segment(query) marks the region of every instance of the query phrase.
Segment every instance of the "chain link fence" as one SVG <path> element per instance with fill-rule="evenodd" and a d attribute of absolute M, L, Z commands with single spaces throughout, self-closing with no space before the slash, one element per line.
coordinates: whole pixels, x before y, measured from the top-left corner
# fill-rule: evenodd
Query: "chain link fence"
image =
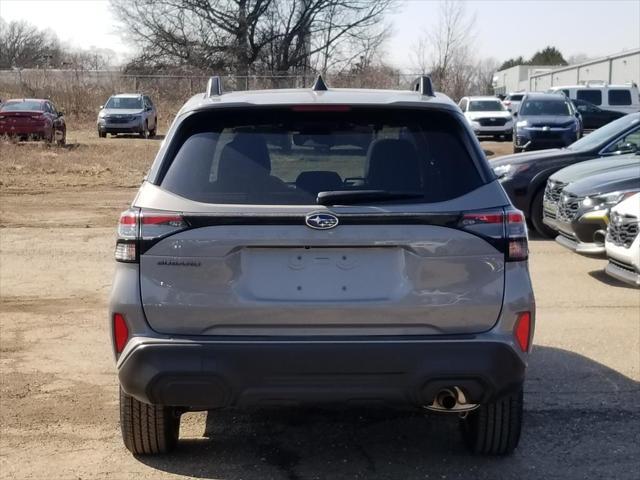
<path fill-rule="evenodd" d="M 150 95 L 162 110 L 175 112 L 190 96 L 204 91 L 209 77 L 201 75 L 130 75 L 115 71 L 62 70 L 49 69 L 28 69 L 23 70 L 0 70 L 0 99 L 29 97 L 40 98 L 49 98 L 67 114 L 81 121 L 93 119 L 99 108 L 110 95 L 117 93 L 143 92 Z M 330 87 L 407 89 L 418 74 L 373 69 L 359 74 L 348 74 L 328 75 L 325 80 Z M 315 79 L 315 75 L 302 75 L 279 74 L 275 75 L 222 76 L 223 91 L 266 89 L 264 88 L 303 88 L 311 86 Z"/>

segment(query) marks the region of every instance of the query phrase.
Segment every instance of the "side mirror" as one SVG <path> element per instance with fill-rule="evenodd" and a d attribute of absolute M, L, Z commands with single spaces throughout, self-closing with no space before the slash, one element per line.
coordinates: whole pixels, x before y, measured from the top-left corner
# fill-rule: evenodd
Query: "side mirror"
<path fill-rule="evenodd" d="M 62 111 L 58 111 L 57 114 L 58 118 L 59 118 L 64 116 L 64 112 Z"/>
<path fill-rule="evenodd" d="M 512 115 L 514 118 L 518 116 L 518 112 L 512 112 Z"/>

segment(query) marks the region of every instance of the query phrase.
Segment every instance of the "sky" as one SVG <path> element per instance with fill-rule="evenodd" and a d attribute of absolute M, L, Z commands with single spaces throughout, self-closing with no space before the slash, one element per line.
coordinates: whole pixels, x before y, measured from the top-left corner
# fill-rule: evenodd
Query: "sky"
<path fill-rule="evenodd" d="M 548 45 L 556 46 L 566 58 L 580 53 L 592 58 L 640 47 L 640 0 L 466 0 L 468 14 L 476 17 L 475 51 L 478 57 L 492 57 L 500 61 L 521 55 L 526 58 Z M 107 0 L 0 0 L 0 15 L 5 21 L 26 20 L 39 27 L 51 29 L 65 42 L 71 46 L 109 48 L 116 52 L 121 60 L 131 55 L 136 47 L 123 41 L 118 31 L 118 26 Z M 438 0 L 401 0 L 399 6 L 389 13 L 388 20 L 392 25 L 392 34 L 385 47 L 386 61 L 405 71 L 414 68 L 411 51 L 419 37 L 438 21 Z"/>

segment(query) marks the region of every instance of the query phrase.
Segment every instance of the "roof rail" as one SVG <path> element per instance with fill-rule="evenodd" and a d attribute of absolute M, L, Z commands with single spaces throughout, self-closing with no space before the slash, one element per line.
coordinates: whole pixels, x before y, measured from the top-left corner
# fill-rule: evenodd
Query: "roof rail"
<path fill-rule="evenodd" d="M 219 96 L 223 94 L 222 85 L 222 81 L 220 76 L 211 76 L 208 81 L 207 84 L 206 92 L 205 96 L 208 97 Z"/>
<path fill-rule="evenodd" d="M 314 91 L 326 91 L 329 89 L 328 88 L 324 80 L 321 75 L 318 75 L 312 87 L 313 92 Z"/>
<path fill-rule="evenodd" d="M 422 75 L 413 82 L 411 90 L 419 92 L 421 93 L 419 94 L 428 96 L 435 97 L 435 95 L 431 78 L 429 75 Z"/>

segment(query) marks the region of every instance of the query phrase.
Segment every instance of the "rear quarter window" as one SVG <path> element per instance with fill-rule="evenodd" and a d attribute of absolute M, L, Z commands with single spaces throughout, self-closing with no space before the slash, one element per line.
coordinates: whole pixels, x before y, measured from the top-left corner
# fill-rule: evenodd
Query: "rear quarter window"
<path fill-rule="evenodd" d="M 356 108 L 339 111 L 297 111 L 291 108 L 257 108 L 250 111 L 238 109 L 198 112 L 185 119 L 174 136 L 161 167 L 157 183 L 169 192 L 200 202 L 225 204 L 302 205 L 314 204 L 319 191 L 368 190 L 419 193 L 423 198 L 418 202 L 434 202 L 452 199 L 474 190 L 484 183 L 478 167 L 478 160 L 462 120 L 449 113 L 423 110 Z"/>
<path fill-rule="evenodd" d="M 586 101 L 592 104 L 597 105 L 602 105 L 602 92 L 599 90 L 586 90 L 577 90 L 576 97 L 577 99 Z"/>
<path fill-rule="evenodd" d="M 608 90 L 608 101 L 609 105 L 621 106 L 630 105 L 632 104 L 631 93 L 629 90 Z"/>

